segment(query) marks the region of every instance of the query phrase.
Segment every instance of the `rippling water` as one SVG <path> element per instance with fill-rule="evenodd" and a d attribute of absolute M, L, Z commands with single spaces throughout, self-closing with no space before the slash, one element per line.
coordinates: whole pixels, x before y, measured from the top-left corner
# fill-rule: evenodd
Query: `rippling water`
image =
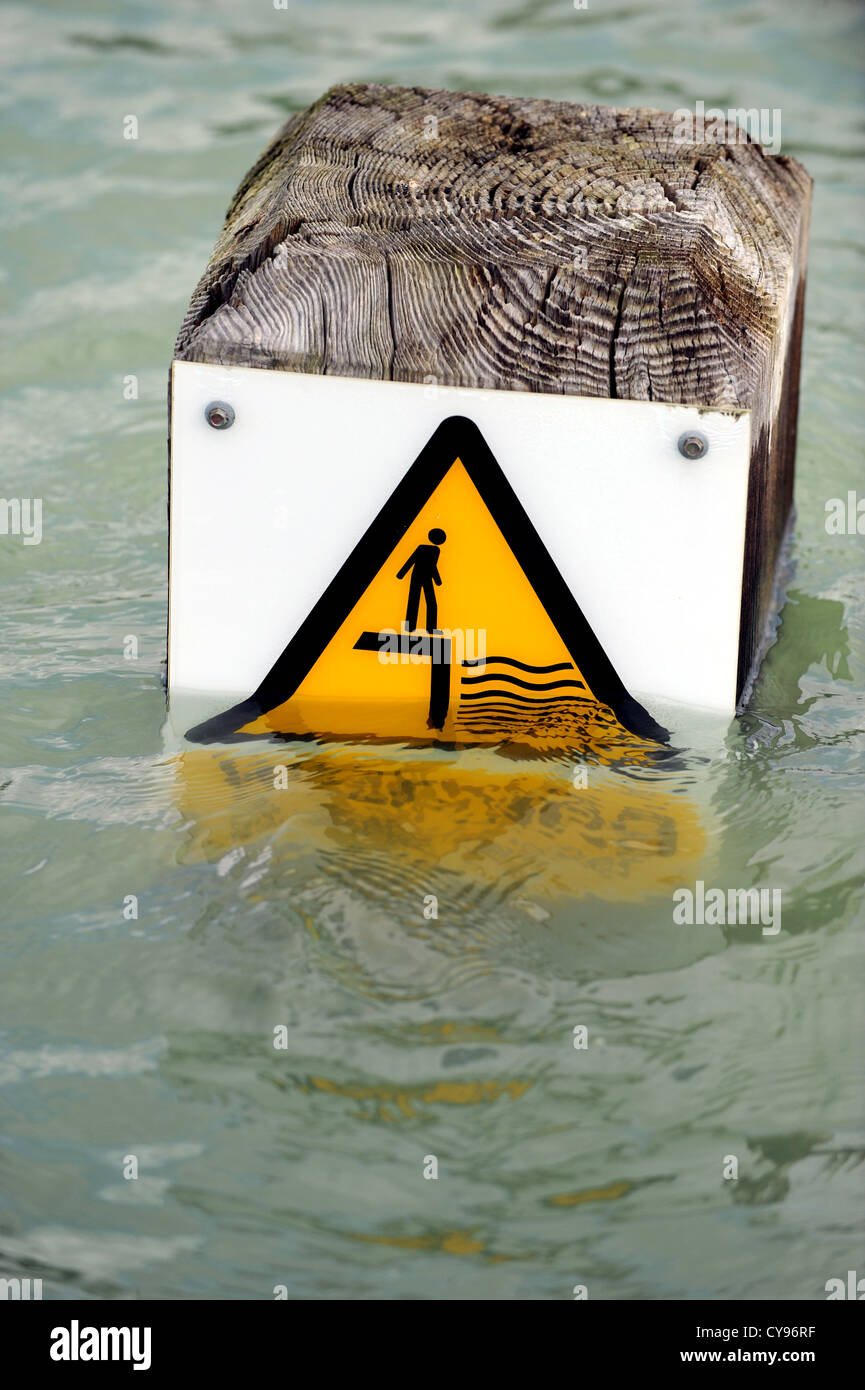
<path fill-rule="evenodd" d="M 42 545 L 0 537 L 3 720 L 0 729 L 3 894 L 0 1182 L 0 1274 L 43 1277 L 46 1297 L 271 1298 L 277 1284 L 298 1298 L 566 1298 L 582 1282 L 592 1298 L 823 1298 L 826 1279 L 863 1267 L 862 944 L 863 540 L 825 532 L 825 501 L 865 487 L 863 474 L 862 23 L 855 2 L 665 3 L 575 10 L 565 0 L 413 7 L 404 4 L 237 5 L 221 0 L 115 4 L 4 6 L 2 291 L 4 494 L 45 499 Z M 280 749 L 291 783 L 275 797 L 272 748 L 168 755 L 161 735 L 165 600 L 165 387 L 173 337 L 236 183 L 279 123 L 335 81 L 358 78 L 639 105 L 781 108 L 784 152 L 801 158 L 816 179 L 797 480 L 796 569 L 751 713 L 727 727 L 679 716 L 672 764 L 592 766 L 588 789 L 574 791 L 572 760 L 306 744 Z M 700 878 L 725 887 L 776 886 L 784 895 L 781 932 L 674 925 L 670 894 Z M 122 140 L 122 119 L 138 116 L 140 139 Z M 438 1157 L 439 1181 L 423 1180 L 424 1156 Z M 739 1181 L 723 1180 L 725 1155 L 738 1157 Z M 139 637 L 139 660 L 123 659 L 128 634 Z M 126 376 L 138 377 L 138 400 L 123 399 Z M 438 919 L 424 918 L 425 895 L 438 896 Z M 138 1181 L 123 1178 L 128 1155 L 138 1158 Z"/>

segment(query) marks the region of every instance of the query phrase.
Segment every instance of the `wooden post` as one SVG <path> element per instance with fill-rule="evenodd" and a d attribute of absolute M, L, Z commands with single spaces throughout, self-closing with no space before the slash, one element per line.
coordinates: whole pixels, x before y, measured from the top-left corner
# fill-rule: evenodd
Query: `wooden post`
<path fill-rule="evenodd" d="M 768 156 L 730 123 L 722 141 L 682 137 L 681 115 L 358 83 L 333 88 L 308 110 L 291 118 L 243 181 L 179 333 L 175 355 L 181 360 L 345 376 L 718 407 L 751 411 L 751 459 L 742 589 L 737 697 L 746 698 L 767 639 L 776 564 L 791 508 L 800 350 L 811 179 L 793 158 Z M 674 515 L 659 545 L 675 545 L 676 519 Z"/>

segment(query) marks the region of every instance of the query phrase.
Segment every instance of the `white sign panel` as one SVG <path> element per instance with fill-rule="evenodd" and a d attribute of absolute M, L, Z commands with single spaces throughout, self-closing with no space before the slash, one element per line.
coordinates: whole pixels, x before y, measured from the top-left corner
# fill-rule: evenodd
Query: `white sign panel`
<path fill-rule="evenodd" d="M 592 690 L 629 728 L 625 695 L 652 715 L 653 703 L 678 703 L 733 714 L 735 698 L 749 455 L 749 414 L 626 401 L 439 387 L 175 362 L 172 391 L 169 689 L 209 697 L 214 714 L 236 701 L 252 735 L 265 729 L 254 717 L 282 700 L 368 701 L 413 699 L 412 664 L 399 635 L 443 633 L 451 664 L 458 642 L 460 711 L 495 710 L 495 698 L 545 707 L 558 698 L 585 705 Z M 439 684 L 429 697 L 428 728 L 443 728 L 434 705 L 457 697 Z M 377 670 L 388 661 L 410 667 L 406 679 Z M 679 444 L 698 436 L 699 457 L 686 457 Z M 397 634 L 391 657 L 383 657 L 384 632 Z M 315 731 L 315 705 L 308 703 L 305 726 Z"/>

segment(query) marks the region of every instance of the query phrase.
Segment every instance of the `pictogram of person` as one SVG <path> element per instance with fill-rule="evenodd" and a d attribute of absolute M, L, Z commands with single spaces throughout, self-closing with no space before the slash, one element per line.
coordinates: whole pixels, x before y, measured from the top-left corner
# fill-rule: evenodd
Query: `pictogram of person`
<path fill-rule="evenodd" d="M 432 544 L 420 544 L 398 572 L 397 578 L 402 579 L 411 571 L 408 599 L 404 626 L 409 632 L 417 630 L 421 592 L 425 598 L 426 616 L 426 631 L 431 632 L 437 630 L 437 601 L 433 585 L 441 586 L 442 582 L 437 566 L 441 546 L 446 539 L 446 533 L 437 527 L 428 532 L 428 539 Z"/>

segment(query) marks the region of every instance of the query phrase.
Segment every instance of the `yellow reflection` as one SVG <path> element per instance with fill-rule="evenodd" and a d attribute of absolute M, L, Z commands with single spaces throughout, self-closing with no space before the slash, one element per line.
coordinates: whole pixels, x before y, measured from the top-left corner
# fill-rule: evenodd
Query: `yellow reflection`
<path fill-rule="evenodd" d="M 687 782 L 673 774 L 643 773 L 638 778 L 598 764 L 579 767 L 509 759 L 492 752 L 452 753 L 405 749 L 389 754 L 368 746 L 319 746 L 298 755 L 296 746 L 270 743 L 233 750 L 189 749 L 176 756 L 176 801 L 188 830 L 187 858 L 210 859 L 262 839 L 286 838 L 304 850 L 382 854 L 397 868 L 431 864 L 480 888 L 523 882 L 534 903 L 588 895 L 624 902 L 672 890 L 704 872 L 707 837 L 703 814 Z"/>
<path fill-rule="evenodd" d="M 453 1081 L 407 1087 L 381 1085 L 341 1084 L 319 1076 L 310 1076 L 307 1084 L 300 1087 L 302 1091 L 314 1090 L 351 1099 L 375 1101 L 378 1119 L 391 1120 L 418 1117 L 417 1104 L 467 1105 L 493 1102 L 504 1096 L 514 1101 L 525 1094 L 532 1085 L 532 1081 Z M 392 1105 L 400 1114 L 393 1113 Z"/>
<path fill-rule="evenodd" d="M 547 1199 L 549 1204 L 557 1206 L 574 1206 L 586 1203 L 616 1200 L 633 1190 L 633 1184 L 625 1181 L 620 1181 L 603 1188 L 598 1188 L 569 1193 L 555 1195 Z"/>
<path fill-rule="evenodd" d="M 449 1254 L 465 1255 L 478 1254 L 485 1250 L 485 1242 L 477 1237 L 474 1230 L 464 1231 L 457 1230 L 419 1236 L 393 1236 L 352 1233 L 352 1238 L 362 1242 L 409 1250 L 439 1250 Z M 509 1258 L 497 1255 L 497 1259 Z"/>

